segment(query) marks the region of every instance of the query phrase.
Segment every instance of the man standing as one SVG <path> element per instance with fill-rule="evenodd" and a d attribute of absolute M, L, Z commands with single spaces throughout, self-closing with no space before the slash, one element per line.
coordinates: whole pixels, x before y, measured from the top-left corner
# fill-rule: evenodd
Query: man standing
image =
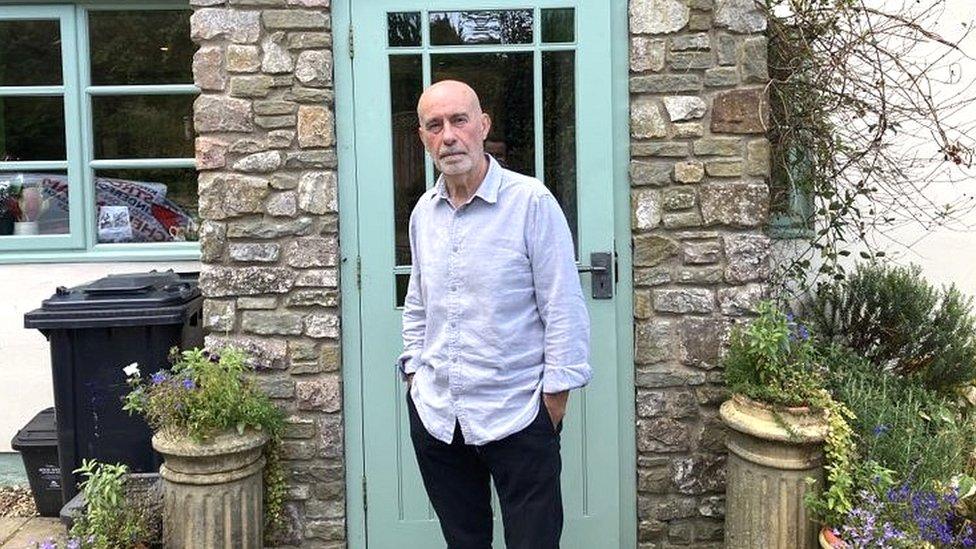
<path fill-rule="evenodd" d="M 447 80 L 426 88 L 418 104 L 419 136 L 441 174 L 436 185 L 419 198 L 409 221 L 412 267 L 403 315 L 404 351 L 397 363 L 407 383 L 411 436 L 423 481 L 450 549 L 489 549 L 493 538 L 489 480 L 493 478 L 499 497 L 508 549 L 557 549 L 563 522 L 560 482 L 559 434 L 570 390 L 586 385 L 592 376 L 588 361 L 589 320 L 575 264 L 574 246 L 569 226 L 555 198 L 540 181 L 502 168 L 483 148 L 491 123 L 475 92 L 465 83 Z"/>

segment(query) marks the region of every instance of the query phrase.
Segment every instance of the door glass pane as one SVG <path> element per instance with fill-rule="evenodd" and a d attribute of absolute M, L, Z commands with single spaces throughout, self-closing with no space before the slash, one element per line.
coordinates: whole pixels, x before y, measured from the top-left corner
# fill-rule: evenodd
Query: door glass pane
<path fill-rule="evenodd" d="M 194 133 L 192 115 L 193 94 L 173 96 L 97 96 L 92 99 L 92 108 L 94 135 L 94 150 L 96 159 L 138 158 L 192 158 L 194 154 Z"/>
<path fill-rule="evenodd" d="M 535 176 L 534 157 L 533 74 L 533 54 L 529 52 L 509 52 L 505 53 L 459 54 L 431 55 L 432 82 L 448 79 L 460 80 L 470 85 L 479 96 L 483 110 L 492 118 L 492 127 L 485 144 L 485 150 L 496 158 L 503 166 L 526 175 Z"/>
<path fill-rule="evenodd" d="M 65 172 L 46 171 L 44 172 L 0 172 L 0 237 L 15 235 L 56 235 L 69 233 L 68 200 L 68 180 Z"/>
<path fill-rule="evenodd" d="M 388 24 L 388 45 L 391 47 L 398 47 L 421 46 L 421 16 L 420 12 L 395 12 L 387 14 Z"/>
<path fill-rule="evenodd" d="M 389 58 L 392 134 L 395 235 L 395 260 L 397 265 L 410 265 L 411 259 L 408 229 L 410 214 L 414 205 L 425 191 L 424 150 L 417 132 L 418 123 L 416 106 L 423 88 L 422 59 L 420 55 L 394 55 Z"/>
<path fill-rule="evenodd" d="M 528 44 L 533 42 L 533 10 L 485 11 L 451 11 L 433 12 L 429 13 L 430 39 L 432 45 L 510 44 Z"/>
<path fill-rule="evenodd" d="M 62 84 L 62 70 L 59 20 L 0 20 L 0 86 L 57 85 Z"/>
<path fill-rule="evenodd" d="M 554 51 L 542 53 L 543 126 L 544 142 L 544 177 L 546 185 L 553 193 L 562 207 L 574 237 L 574 242 L 578 245 L 577 230 L 576 132 L 575 127 L 575 51 Z"/>
<path fill-rule="evenodd" d="M 190 37 L 190 10 L 148 11 L 93 11 L 89 13 L 91 64 L 91 77 L 93 85 L 174 84 L 193 84 L 191 61 L 196 48 Z"/>
<path fill-rule="evenodd" d="M 196 241 L 198 237 L 199 220 L 197 202 L 197 175 L 195 169 L 177 169 L 101 170 L 95 173 L 96 226 L 98 243 L 127 242 Z"/>
<path fill-rule="evenodd" d="M 547 43 L 570 43 L 575 40 L 574 17 L 574 8 L 560 8 L 558 9 L 545 9 L 541 10 L 542 35 L 542 42 Z"/>
<path fill-rule="evenodd" d="M 64 101 L 62 97 L 9 97 L 0 97 L 0 161 L 21 161 L 62 160 L 66 159 L 64 108 Z"/>

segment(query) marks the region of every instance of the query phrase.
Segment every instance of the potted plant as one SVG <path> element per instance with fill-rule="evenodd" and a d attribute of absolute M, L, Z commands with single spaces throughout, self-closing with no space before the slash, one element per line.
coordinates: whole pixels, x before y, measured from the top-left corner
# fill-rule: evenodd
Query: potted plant
<path fill-rule="evenodd" d="M 280 440 L 283 423 L 283 413 L 249 381 L 247 356 L 237 349 L 225 349 L 220 354 L 194 349 L 174 354 L 172 369 L 155 373 L 148 379 L 142 378 L 135 363 L 125 368 L 132 390 L 126 397 L 124 409 L 144 415 L 154 432 L 152 445 L 165 458 L 160 470 L 163 486 L 163 547 L 262 547 L 264 533 L 273 531 L 281 521 L 285 485 L 280 456 Z"/>
<path fill-rule="evenodd" d="M 43 192 L 39 185 L 25 185 L 23 174 L 17 174 L 16 178 L 0 183 L 0 234 L 29 235 L 39 234 L 38 220 L 47 210 L 49 206 L 49 199 L 43 197 Z"/>
<path fill-rule="evenodd" d="M 726 378 L 733 396 L 720 407 L 721 418 L 729 428 L 727 442 L 729 452 L 727 489 L 726 546 L 732 548 L 788 546 L 798 548 L 816 547 L 819 527 L 810 508 L 804 504 L 808 494 L 816 495 L 822 490 L 826 508 L 842 513 L 850 509 L 850 456 L 853 446 L 848 419 L 851 413 L 841 404 L 833 400 L 824 387 L 818 355 L 808 329 L 768 301 L 758 305 L 758 316 L 748 324 L 734 329 L 729 350 L 724 361 Z M 827 488 L 823 487 L 826 470 Z"/>

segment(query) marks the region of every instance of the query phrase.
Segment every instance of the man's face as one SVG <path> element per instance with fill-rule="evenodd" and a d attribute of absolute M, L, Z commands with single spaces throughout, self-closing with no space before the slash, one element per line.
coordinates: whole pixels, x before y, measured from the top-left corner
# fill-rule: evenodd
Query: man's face
<path fill-rule="evenodd" d="M 419 123 L 419 135 L 426 149 L 431 156 L 436 167 L 443 173 L 450 176 L 466 174 L 481 165 L 480 161 L 484 153 L 483 143 L 490 128 L 490 120 L 487 114 L 481 112 L 476 95 L 467 87 L 459 84 L 446 82 L 441 85 L 430 88 L 423 96 L 418 106 Z"/>

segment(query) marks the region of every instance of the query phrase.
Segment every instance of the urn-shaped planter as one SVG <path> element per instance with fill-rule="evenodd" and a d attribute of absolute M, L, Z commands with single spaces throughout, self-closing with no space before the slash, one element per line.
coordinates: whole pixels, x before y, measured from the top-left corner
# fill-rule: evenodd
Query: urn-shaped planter
<path fill-rule="evenodd" d="M 163 545 L 165 549 L 240 549 L 261 548 L 263 543 L 263 470 L 265 463 L 263 448 L 269 438 L 264 432 L 248 430 L 241 435 L 231 432 L 215 436 L 205 442 L 196 442 L 186 437 L 171 437 L 159 432 L 152 438 L 152 445 L 164 458 L 165 462 L 160 468 L 160 475 L 163 481 Z"/>
<path fill-rule="evenodd" d="M 775 408 L 739 395 L 735 395 L 721 406 L 720 414 L 728 429 L 727 445 L 729 452 L 727 475 L 725 546 L 730 549 L 816 549 L 820 526 L 813 520 L 803 501 L 808 491 L 821 489 L 823 484 L 823 442 L 829 430 L 824 415 L 805 408 Z M 817 482 L 807 482 L 811 478 Z"/>

